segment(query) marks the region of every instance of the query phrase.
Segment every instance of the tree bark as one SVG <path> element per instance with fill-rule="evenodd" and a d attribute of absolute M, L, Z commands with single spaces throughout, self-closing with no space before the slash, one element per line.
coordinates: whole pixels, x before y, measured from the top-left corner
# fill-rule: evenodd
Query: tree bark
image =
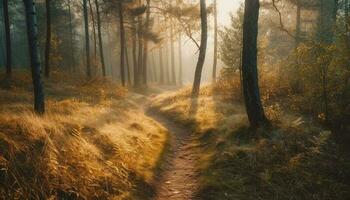
<path fill-rule="evenodd" d="M 245 104 L 247 113 L 251 126 L 255 128 L 268 124 L 268 121 L 265 115 L 263 107 L 261 102 L 260 95 L 258 80 L 257 59 L 257 43 L 258 29 L 259 9 L 260 7 L 259 0 L 245 0 L 245 7 L 243 27 L 243 40 L 242 67 L 243 85 Z"/>
<path fill-rule="evenodd" d="M 43 87 L 41 79 L 41 66 L 38 45 L 38 31 L 36 21 L 37 23 L 36 14 L 36 9 L 33 0 L 23 0 L 25 8 L 26 22 L 27 30 L 27 34 L 29 46 L 30 63 L 31 65 L 32 78 L 34 89 L 34 108 L 37 113 L 42 114 L 45 112 L 44 94 Z"/>
<path fill-rule="evenodd" d="M 164 81 L 164 71 L 163 56 L 163 49 L 161 45 L 159 48 L 159 63 L 160 77 L 159 76 L 160 80 L 160 83 L 162 84 L 166 83 Z"/>
<path fill-rule="evenodd" d="M 301 39 L 301 4 L 300 0 L 297 0 L 296 3 L 297 8 L 296 25 L 295 42 L 296 47 L 298 47 Z"/>
<path fill-rule="evenodd" d="M 132 47 L 133 45 L 132 52 L 133 59 L 134 75 L 134 85 L 135 87 L 139 87 L 139 67 L 137 57 L 137 29 L 135 17 L 133 17 L 132 20 L 132 25 L 133 29 L 132 36 Z"/>
<path fill-rule="evenodd" d="M 83 5 L 84 19 L 85 37 L 85 43 L 86 57 L 87 73 L 87 77 L 90 78 L 91 78 L 91 70 L 90 53 L 90 46 L 89 29 L 88 15 L 87 4 L 87 0 L 83 0 Z"/>
<path fill-rule="evenodd" d="M 143 79 L 143 84 L 146 85 L 147 85 L 147 74 L 148 70 L 147 69 L 148 51 L 148 40 L 144 38 L 143 41 L 144 48 L 143 51 L 143 68 L 142 66 L 143 70 L 143 75 L 142 73 Z M 146 18 L 145 25 L 145 32 L 148 32 L 150 27 L 149 28 L 150 22 L 150 8 L 151 4 L 150 0 L 146 0 L 147 4 Z"/>
<path fill-rule="evenodd" d="M 49 78 L 50 74 L 50 58 L 51 40 L 51 4 L 51 0 L 46 0 L 46 38 L 45 55 L 45 77 L 48 78 Z"/>
<path fill-rule="evenodd" d="M 74 43 L 73 36 L 74 38 L 73 29 L 72 17 L 71 6 L 71 0 L 68 0 L 68 5 L 69 17 L 69 21 L 70 37 L 70 46 L 71 56 L 70 54 L 71 62 L 71 68 L 74 69 L 75 69 L 75 61 L 74 52 L 74 48 L 73 41 Z"/>
<path fill-rule="evenodd" d="M 125 79 L 125 42 L 125 31 L 124 26 L 123 9 L 123 5 L 122 1 L 118 1 L 119 12 L 119 16 L 120 34 L 120 60 L 121 78 L 122 86 L 124 87 L 126 86 Z"/>
<path fill-rule="evenodd" d="M 96 32 L 95 19 L 92 5 L 91 0 L 88 0 L 90 11 L 91 18 L 92 24 L 93 33 L 94 49 L 94 60 L 93 65 L 95 66 L 95 70 L 96 70 L 96 66 L 97 54 L 97 41 Z"/>
<path fill-rule="evenodd" d="M 179 35 L 178 42 L 179 53 L 178 51 L 179 55 L 179 85 L 182 86 L 183 84 L 183 70 L 182 55 L 182 36 L 180 31 Z"/>
<path fill-rule="evenodd" d="M 151 72 L 153 72 L 154 82 L 157 82 L 158 81 L 157 70 L 156 66 L 155 55 L 154 56 L 155 52 L 153 50 L 152 52 L 152 67 L 153 71 Z"/>
<path fill-rule="evenodd" d="M 349 0 L 345 0 L 345 28 L 347 35 L 349 31 L 349 19 L 350 21 L 349 16 Z"/>
<path fill-rule="evenodd" d="M 192 91 L 192 98 L 197 98 L 199 95 L 200 85 L 201 81 L 202 71 L 205 60 L 207 45 L 207 28 L 208 30 L 207 23 L 207 16 L 206 1 L 204 0 L 200 0 L 200 5 L 201 25 L 201 42 L 199 51 L 199 55 L 197 65 L 196 67 L 194 81 Z"/>
<path fill-rule="evenodd" d="M 214 54 L 213 69 L 212 80 L 214 84 L 216 82 L 217 70 L 217 63 L 218 45 L 218 29 L 217 12 L 217 0 L 214 0 Z"/>
<path fill-rule="evenodd" d="M 106 69 L 104 57 L 103 44 L 101 28 L 101 19 L 99 5 L 98 0 L 95 0 L 96 13 L 97 17 L 97 26 L 98 34 L 99 46 L 100 60 L 102 68 L 102 73 L 105 78 L 106 75 Z"/>
<path fill-rule="evenodd" d="M 166 54 L 165 58 L 166 56 L 165 72 L 165 80 L 167 84 L 170 84 L 169 66 L 169 45 L 168 36 L 168 32 L 166 35 L 167 39 L 166 37 Z"/>
<path fill-rule="evenodd" d="M 138 82 L 137 80 L 138 84 L 137 86 L 140 86 L 141 82 L 143 82 L 142 77 L 143 79 L 143 48 L 144 50 L 143 44 L 144 40 L 143 39 L 143 19 L 142 15 L 140 15 L 137 17 L 138 25 L 138 63 L 138 76 L 137 74 Z M 141 6 L 141 0 L 138 0 L 138 5 Z"/>
<path fill-rule="evenodd" d="M 11 35 L 10 24 L 9 15 L 8 4 L 8 0 L 3 0 L 4 18 L 5 31 L 6 45 L 6 73 L 8 78 L 10 79 L 12 74 L 12 59 L 11 40 Z"/>
<path fill-rule="evenodd" d="M 170 29 L 170 39 L 171 61 L 171 84 L 176 85 L 176 78 L 175 61 L 175 57 L 174 40 L 174 35 L 173 24 L 171 20 L 170 24 L 171 22 Z"/>
<path fill-rule="evenodd" d="M 130 71 L 131 67 L 130 66 L 128 52 L 128 48 L 126 44 L 125 45 L 125 56 L 126 64 L 127 68 L 126 66 L 127 73 L 128 85 L 131 85 L 131 75 Z"/>

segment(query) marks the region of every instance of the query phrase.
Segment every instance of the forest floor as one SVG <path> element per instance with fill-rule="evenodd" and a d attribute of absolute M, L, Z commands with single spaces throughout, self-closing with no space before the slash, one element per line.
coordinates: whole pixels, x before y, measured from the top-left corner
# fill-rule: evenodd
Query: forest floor
<path fill-rule="evenodd" d="M 0 86 L 0 199 L 102 199 L 125 200 L 180 200 L 201 199 L 205 200 L 305 199 L 311 200 L 346 199 L 350 193 L 350 153 L 335 141 L 331 132 L 308 120 L 299 114 L 291 114 L 275 107 L 269 107 L 265 110 L 275 126 L 270 129 L 264 129 L 256 131 L 250 130 L 242 101 L 232 101 L 232 96 L 218 93 L 210 86 L 203 87 L 199 98 L 194 100 L 190 99 L 190 88 L 158 87 L 150 87 L 141 91 L 129 91 L 105 79 L 97 79 L 86 81 L 61 74 L 55 74 L 49 80 L 45 80 L 46 104 L 46 112 L 44 116 L 39 116 L 33 112 L 31 82 L 29 76 L 18 73 L 12 82 L 11 89 Z"/>
<path fill-rule="evenodd" d="M 180 126 L 161 115 L 151 111 L 146 114 L 166 128 L 170 134 L 169 147 L 167 154 L 164 159 L 164 163 L 160 170 L 161 171 L 155 182 L 156 193 L 155 200 L 164 200 L 168 199 L 181 200 L 188 200 L 193 198 L 199 186 L 198 174 L 196 170 L 196 164 L 198 161 L 198 154 L 195 147 L 193 145 L 193 134 L 190 129 Z"/>

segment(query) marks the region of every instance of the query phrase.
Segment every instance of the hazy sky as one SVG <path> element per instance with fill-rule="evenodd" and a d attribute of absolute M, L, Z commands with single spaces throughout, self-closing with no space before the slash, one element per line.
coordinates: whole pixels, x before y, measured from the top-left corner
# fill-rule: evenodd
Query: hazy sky
<path fill-rule="evenodd" d="M 184 47 L 184 65 L 186 66 L 183 71 L 184 71 L 184 81 L 190 84 L 193 80 L 193 76 L 197 60 L 198 52 L 198 48 L 187 38 L 185 38 L 186 44 Z M 220 27 L 230 25 L 230 12 L 235 14 L 240 5 L 243 0 L 217 0 L 218 6 L 218 22 Z M 207 54 L 203 71 L 202 81 L 204 82 L 211 81 L 212 68 L 213 64 L 213 45 L 214 41 L 213 32 L 213 16 L 208 17 L 209 28 L 210 27 L 208 34 L 208 41 Z M 219 59 L 218 69 L 220 69 L 223 66 Z M 214 0 L 208 0 L 206 5 L 210 5 Z"/>
<path fill-rule="evenodd" d="M 218 21 L 220 24 L 221 25 L 226 25 L 230 23 L 230 19 L 229 15 L 231 12 L 235 12 L 238 8 L 242 1 L 243 0 L 217 0 L 218 6 Z"/>

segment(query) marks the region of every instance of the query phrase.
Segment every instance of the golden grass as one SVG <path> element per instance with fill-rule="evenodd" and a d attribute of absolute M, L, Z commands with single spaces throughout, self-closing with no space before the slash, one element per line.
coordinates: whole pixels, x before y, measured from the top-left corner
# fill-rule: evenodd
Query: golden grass
<path fill-rule="evenodd" d="M 147 193 L 153 178 L 154 173 L 165 145 L 167 136 L 166 130 L 158 124 L 142 114 L 142 110 L 126 100 L 127 91 L 107 80 L 97 79 L 88 82 L 76 80 L 72 77 L 56 73 L 50 80 L 45 82 L 47 98 L 46 105 L 46 114 L 41 117 L 32 112 L 32 96 L 28 76 L 21 74 L 13 78 L 11 90 L 0 88 L 0 196 L 5 199 L 137 199 L 136 190 L 140 189 Z"/>
<path fill-rule="evenodd" d="M 245 199 L 249 200 L 262 199 L 303 199 L 307 200 L 346 199 L 350 196 L 350 154 L 333 139 L 330 131 L 326 131 L 296 113 L 289 113 L 278 104 L 271 102 L 267 103 L 266 111 L 276 126 L 270 129 L 253 131 L 248 128 L 248 123 L 241 97 L 239 86 L 230 83 L 217 85 L 213 88 L 209 86 L 202 88 L 200 97 L 195 100 L 190 100 L 190 87 L 176 92 L 159 95 L 152 100 L 152 108 L 170 118 L 190 128 L 198 134 L 195 142 L 202 153 L 198 168 L 200 172 L 201 189 L 198 193 L 199 199 L 218 200 Z"/>

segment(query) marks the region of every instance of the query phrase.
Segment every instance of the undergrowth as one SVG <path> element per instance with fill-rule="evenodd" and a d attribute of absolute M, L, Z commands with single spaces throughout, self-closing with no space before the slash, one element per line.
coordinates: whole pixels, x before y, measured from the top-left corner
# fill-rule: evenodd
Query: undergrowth
<path fill-rule="evenodd" d="M 275 104 L 266 100 L 270 98 L 263 97 L 266 112 L 269 118 L 273 121 L 274 127 L 269 129 L 251 130 L 249 127 L 239 86 L 235 83 L 222 82 L 214 87 L 208 86 L 203 87 L 199 98 L 194 100 L 190 99 L 191 89 L 187 88 L 171 93 L 157 96 L 152 101 L 152 108 L 175 121 L 191 128 L 197 135 L 196 145 L 202 152 L 197 171 L 200 171 L 201 188 L 197 195 L 199 199 L 222 200 L 238 199 L 242 200 L 271 199 L 322 200 L 337 199 L 341 200 L 350 198 L 350 155 L 348 149 L 334 139 L 334 133 L 325 129 L 301 115 L 290 112 L 290 109 L 282 104 Z"/>
<path fill-rule="evenodd" d="M 49 80 L 45 80 L 46 106 L 46 112 L 44 116 L 38 116 L 32 110 L 32 90 L 29 76 L 22 72 L 15 72 L 10 85 L 0 89 L 0 199 L 140 199 L 145 199 L 153 195 L 152 183 L 155 169 L 156 169 L 166 141 L 166 130 L 152 120 L 141 114 L 139 108 L 125 99 L 128 91 L 105 79 L 96 79 L 89 81 L 83 81 L 78 77 L 58 73 L 53 75 Z M 138 196 L 141 192 L 142 196 Z"/>

